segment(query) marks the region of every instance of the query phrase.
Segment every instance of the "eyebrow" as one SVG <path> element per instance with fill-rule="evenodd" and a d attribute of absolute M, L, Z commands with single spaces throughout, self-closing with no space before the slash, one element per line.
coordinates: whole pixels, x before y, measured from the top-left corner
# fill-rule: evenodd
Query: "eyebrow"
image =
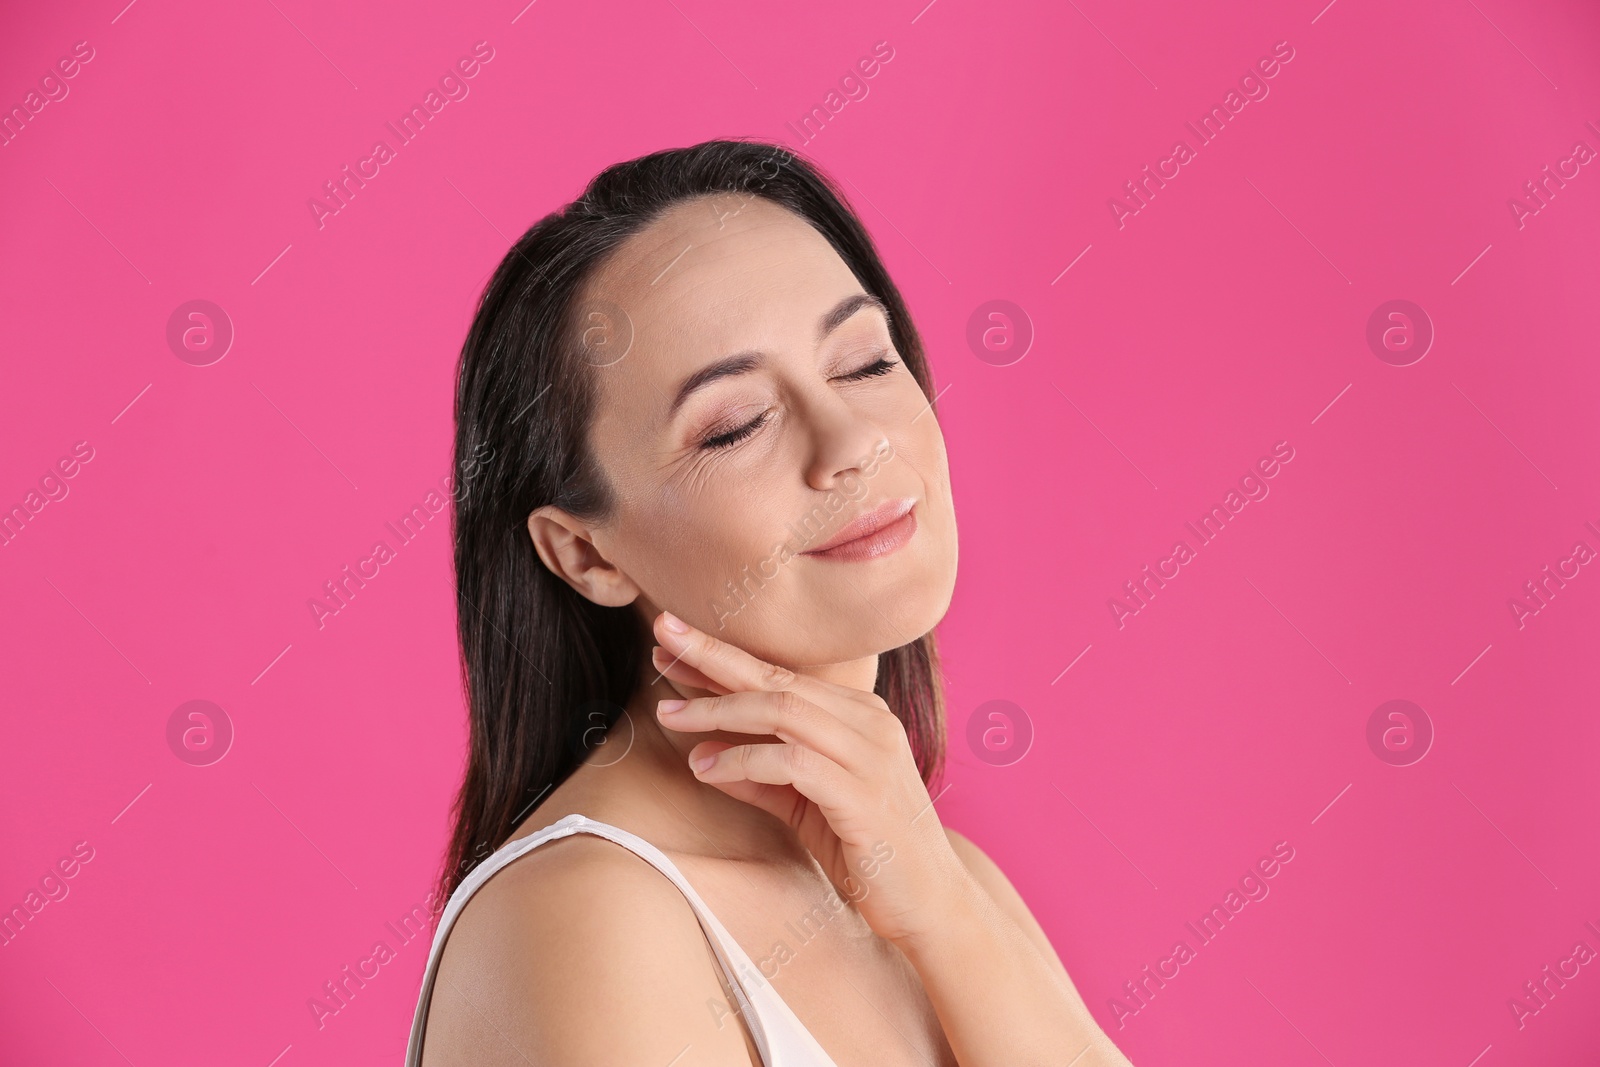
<path fill-rule="evenodd" d="M 761 352 L 752 350 L 737 353 L 715 361 L 691 373 L 679 384 L 665 417 L 670 420 L 693 393 L 720 379 L 747 373 L 765 363 L 766 355 Z M 818 346 L 830 334 L 863 308 L 875 308 L 889 320 L 889 311 L 883 301 L 875 295 L 862 292 L 846 297 L 820 319 L 815 341 Z"/>

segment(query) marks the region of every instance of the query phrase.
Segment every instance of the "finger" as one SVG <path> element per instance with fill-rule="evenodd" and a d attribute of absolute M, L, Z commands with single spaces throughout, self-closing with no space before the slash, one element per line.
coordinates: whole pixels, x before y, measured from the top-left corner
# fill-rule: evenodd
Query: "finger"
<path fill-rule="evenodd" d="M 705 782 L 732 798 L 764 810 L 785 824 L 799 831 L 806 810 L 815 808 L 806 797 L 791 785 L 772 785 L 741 779 L 727 781 Z M 718 743 L 707 742 L 707 746 L 713 746 Z M 709 747 L 702 747 L 702 751 L 710 751 Z"/>
<path fill-rule="evenodd" d="M 652 646 L 652 663 L 661 675 L 680 683 L 694 688 L 705 689 L 716 694 L 724 694 L 730 691 L 725 686 L 721 686 L 712 681 L 701 672 L 660 646 Z"/>
<path fill-rule="evenodd" d="M 718 749 L 711 743 L 695 746 L 690 753 L 691 769 L 699 780 L 711 784 L 744 781 L 774 786 L 790 786 L 813 802 L 826 815 L 847 810 L 850 802 L 849 791 L 855 779 L 829 757 L 803 746 L 788 743 L 739 745 Z M 713 761 L 705 768 L 696 768 L 693 761 L 707 755 Z"/>
<path fill-rule="evenodd" d="M 712 680 L 731 690 L 758 690 L 773 691 L 789 689 L 806 694 L 820 694 L 826 691 L 823 684 L 793 671 L 757 658 L 743 649 L 698 630 L 664 611 L 654 620 L 655 637 L 668 652 L 682 659 Z M 667 624 L 669 619 L 685 628 L 684 632 L 676 632 Z"/>
<path fill-rule="evenodd" d="M 738 733 L 775 736 L 784 742 L 798 744 L 822 754 L 851 773 L 859 774 L 868 766 L 882 763 L 884 755 L 870 744 L 865 734 L 852 723 L 792 691 L 742 691 L 729 694 L 688 699 L 681 708 L 669 711 L 657 708 L 660 724 L 678 732 L 723 730 Z"/>

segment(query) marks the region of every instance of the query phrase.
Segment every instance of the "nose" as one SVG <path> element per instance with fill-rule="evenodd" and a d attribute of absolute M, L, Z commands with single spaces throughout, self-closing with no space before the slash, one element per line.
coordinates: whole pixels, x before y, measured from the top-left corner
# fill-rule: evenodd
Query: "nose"
<path fill-rule="evenodd" d="M 803 416 L 809 428 L 810 454 L 807 460 L 806 480 L 808 485 L 820 491 L 833 490 L 838 482 L 852 472 L 859 475 L 863 467 L 873 464 L 887 440 L 887 434 L 873 420 L 832 389 L 823 385 L 804 404 Z"/>

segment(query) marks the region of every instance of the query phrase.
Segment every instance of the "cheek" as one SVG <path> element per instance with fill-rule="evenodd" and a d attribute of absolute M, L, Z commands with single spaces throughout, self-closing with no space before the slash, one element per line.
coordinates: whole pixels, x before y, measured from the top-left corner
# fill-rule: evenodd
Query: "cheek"
<path fill-rule="evenodd" d="M 682 605 L 687 619 L 694 623 L 709 602 L 727 595 L 728 586 L 782 581 L 783 565 L 777 547 L 784 539 L 784 501 L 758 498 L 759 486 L 735 472 L 738 486 L 730 486 L 715 478 L 663 491 L 655 506 L 633 510 L 626 520 L 631 523 L 623 566 L 654 600 Z"/>
<path fill-rule="evenodd" d="M 931 504 L 949 501 L 948 457 L 942 431 L 932 410 L 927 410 L 921 416 L 901 427 L 897 434 L 892 434 L 890 439 L 896 451 L 885 467 L 900 463 L 905 464 L 910 474 L 921 482 Z"/>
<path fill-rule="evenodd" d="M 928 537 L 923 546 L 931 566 L 953 570 L 956 554 L 956 521 L 945 440 L 933 412 L 929 411 L 890 437 L 896 454 L 880 468 L 880 476 L 888 475 L 883 484 L 901 486 L 917 485 L 923 496 L 922 518 Z M 900 472 L 889 473 L 896 464 L 902 465 Z"/>

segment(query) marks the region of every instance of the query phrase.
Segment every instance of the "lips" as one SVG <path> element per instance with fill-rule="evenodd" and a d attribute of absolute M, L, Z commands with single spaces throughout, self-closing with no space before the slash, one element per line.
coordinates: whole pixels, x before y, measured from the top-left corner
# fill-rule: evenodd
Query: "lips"
<path fill-rule="evenodd" d="M 824 543 L 801 554 L 808 555 L 824 555 L 856 541 L 863 541 L 887 527 L 894 525 L 907 517 L 915 506 L 916 500 L 912 498 L 901 498 L 887 501 L 843 527 Z"/>

